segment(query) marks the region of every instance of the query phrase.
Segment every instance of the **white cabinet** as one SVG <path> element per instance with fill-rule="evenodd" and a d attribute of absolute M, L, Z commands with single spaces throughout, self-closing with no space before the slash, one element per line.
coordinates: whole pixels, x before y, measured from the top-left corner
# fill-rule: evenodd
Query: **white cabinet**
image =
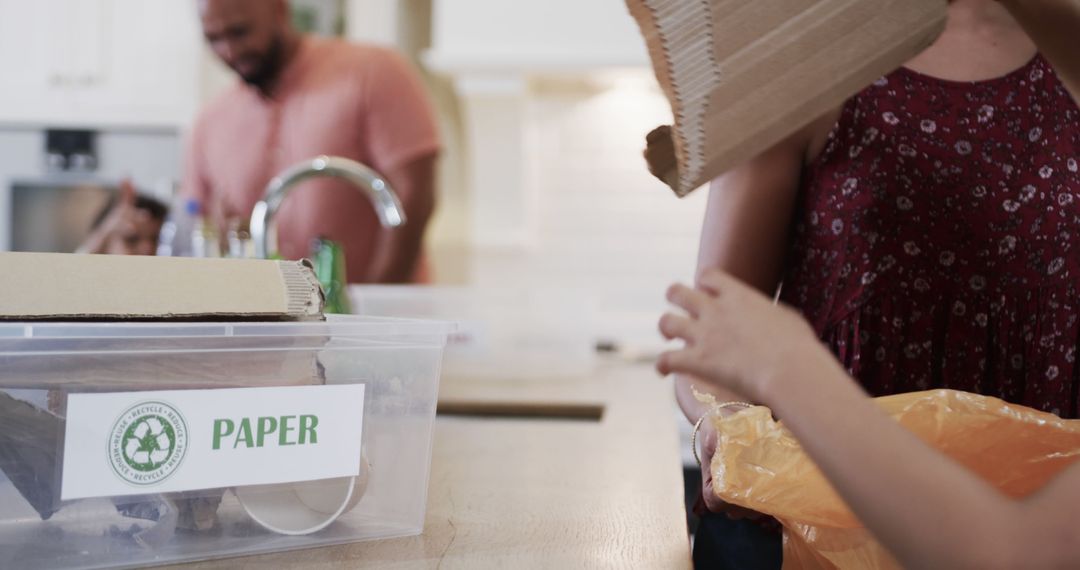
<path fill-rule="evenodd" d="M 0 122 L 62 124 L 66 125 L 179 126 L 186 124 L 198 106 L 201 42 L 194 2 L 165 0 L 0 0 Z"/>
<path fill-rule="evenodd" d="M 50 14 L 50 6 L 54 0 L 42 0 L 30 2 L 19 0 L 0 0 L 0 91 L 0 118 L 6 120 L 17 119 L 24 116 L 38 116 L 44 109 L 60 109 L 65 103 L 66 90 L 60 88 L 59 75 L 65 63 L 59 39 L 62 35 L 55 20 Z"/>

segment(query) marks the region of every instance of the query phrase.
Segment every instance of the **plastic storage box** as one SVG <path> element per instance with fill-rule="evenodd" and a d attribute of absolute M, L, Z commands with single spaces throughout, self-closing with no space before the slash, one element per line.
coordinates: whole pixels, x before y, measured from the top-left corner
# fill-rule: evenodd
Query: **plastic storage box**
<path fill-rule="evenodd" d="M 356 317 L 332 317 L 325 323 L 0 323 L 0 568 L 99 568 L 132 567 L 287 550 L 420 534 L 424 523 L 434 419 L 444 344 L 455 326 L 444 323 Z"/>
<path fill-rule="evenodd" d="M 591 298 L 582 291 L 500 289 L 475 287 L 357 285 L 349 288 L 353 310 L 358 314 L 370 316 L 392 316 L 453 321 L 458 326 L 448 345 L 444 373 L 447 377 L 492 380 L 543 380 L 590 377 L 594 369 L 596 340 L 593 325 L 595 317 Z"/>

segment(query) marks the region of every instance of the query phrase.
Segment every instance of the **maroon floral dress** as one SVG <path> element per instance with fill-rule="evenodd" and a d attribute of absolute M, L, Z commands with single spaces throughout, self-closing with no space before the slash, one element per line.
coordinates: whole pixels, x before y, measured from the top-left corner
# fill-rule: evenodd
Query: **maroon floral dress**
<path fill-rule="evenodd" d="M 845 366 L 875 396 L 944 387 L 989 395 L 1068 417 L 1077 417 L 1080 400 L 1080 367 L 1076 363 L 1080 325 L 1080 111 L 1047 61 L 1039 55 L 1024 67 L 996 80 L 952 83 L 901 69 L 879 80 L 848 101 L 822 155 L 805 171 L 781 299 L 802 311 Z"/>

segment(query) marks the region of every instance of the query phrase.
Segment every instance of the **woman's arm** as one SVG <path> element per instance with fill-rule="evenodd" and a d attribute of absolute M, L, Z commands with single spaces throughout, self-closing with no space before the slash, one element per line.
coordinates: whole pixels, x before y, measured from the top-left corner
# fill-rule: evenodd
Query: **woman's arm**
<path fill-rule="evenodd" d="M 1080 105 L 1080 0 L 999 0 L 1013 15 L 1051 63 L 1074 99 Z"/>
<path fill-rule="evenodd" d="M 839 110 L 818 119 L 752 160 L 720 177 L 712 184 L 699 248 L 698 275 L 717 268 L 726 271 L 766 294 L 775 294 L 782 278 L 784 260 L 788 247 L 790 226 L 794 211 L 803 167 L 820 153 L 839 114 Z M 738 395 L 717 385 L 698 381 L 686 375 L 677 375 L 674 381 L 677 402 L 690 423 L 695 423 L 711 409 L 697 399 L 695 392 L 710 394 L 719 402 L 742 400 Z M 725 511 L 735 517 L 746 512 L 721 502 L 711 491 L 711 476 L 708 467 L 715 449 L 715 436 L 710 423 L 704 422 L 698 437 L 701 444 L 703 495 L 708 508 L 715 512 Z"/>
<path fill-rule="evenodd" d="M 1080 465 L 1072 469 L 1038 494 L 1025 501 L 1011 500 L 959 465 L 935 451 L 885 415 L 845 373 L 795 312 L 773 305 L 770 299 L 717 272 L 701 279 L 708 291 L 677 287 L 669 294 L 674 303 L 686 309 L 689 316 L 665 315 L 660 327 L 666 336 L 686 340 L 686 349 L 665 354 L 658 365 L 662 373 L 688 373 L 768 404 L 800 440 L 804 448 L 864 524 L 908 568 L 1034 568 L 1075 567 L 1080 564 Z"/>
<path fill-rule="evenodd" d="M 714 269 L 721 269 L 735 276 L 765 294 L 774 294 L 780 282 L 788 237 L 788 232 L 801 170 L 801 152 L 778 146 L 747 164 L 714 181 L 711 187 L 699 249 L 698 274 Z M 681 376 L 675 380 L 676 395 L 680 405 L 690 422 L 695 422 L 709 410 L 694 397 L 695 381 L 691 378 Z M 698 383 L 697 391 L 715 394 L 719 401 L 729 401 L 737 398 L 731 392 L 713 385 Z"/>
<path fill-rule="evenodd" d="M 745 164 L 725 174 L 712 183 L 699 247 L 697 272 L 699 276 L 711 270 L 723 270 L 767 295 L 775 294 L 782 278 L 784 260 L 788 247 L 790 223 L 794 212 L 802 169 L 808 158 L 809 149 L 820 136 L 822 120 L 802 130 Z M 714 385 L 694 382 L 692 378 L 680 376 L 675 379 L 677 401 L 691 423 L 695 422 L 709 410 L 694 397 L 694 390 L 713 394 L 720 402 L 739 399 L 734 393 Z M 836 117 L 830 117 L 830 126 Z M 826 136 L 830 127 L 824 127 Z"/>
<path fill-rule="evenodd" d="M 699 250 L 698 273 L 717 268 L 721 268 L 766 293 L 774 293 L 779 285 L 788 237 L 788 231 L 797 193 L 805 146 L 798 134 L 718 179 L 711 186 Z M 710 411 L 710 407 L 697 399 L 695 392 L 711 394 L 719 403 L 742 399 L 723 387 L 699 381 L 687 375 L 678 375 L 674 380 L 676 400 L 689 422 L 693 424 Z M 699 434 L 703 496 L 707 508 L 713 512 L 726 512 L 731 516 L 742 516 L 749 513 L 720 501 L 712 491 L 711 475 L 708 466 L 715 451 L 715 434 L 710 423 L 704 421 Z"/>
<path fill-rule="evenodd" d="M 775 292 L 781 279 L 790 222 L 798 190 L 805 145 L 799 133 L 718 179 L 711 186 L 698 256 L 698 276 L 708 270 L 719 268 L 731 273 L 762 292 L 770 294 Z M 710 394 L 719 402 L 742 400 L 739 396 L 717 385 L 703 382 L 686 375 L 678 375 L 674 380 L 676 400 L 689 422 L 693 424 L 710 411 L 710 407 L 697 399 L 695 392 Z M 734 517 L 751 515 L 746 511 L 724 503 L 712 491 L 711 473 L 708 467 L 715 452 L 715 432 L 709 422 L 703 422 L 699 433 L 703 496 L 706 507 L 713 512 L 725 512 Z"/>

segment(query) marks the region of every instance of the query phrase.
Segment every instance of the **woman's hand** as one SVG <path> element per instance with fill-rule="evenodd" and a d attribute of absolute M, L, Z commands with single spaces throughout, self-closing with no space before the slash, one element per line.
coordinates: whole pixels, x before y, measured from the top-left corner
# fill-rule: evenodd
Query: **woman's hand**
<path fill-rule="evenodd" d="M 805 320 L 793 310 L 775 304 L 772 300 L 724 273 L 714 270 L 702 275 L 699 290 L 676 284 L 668 291 L 668 300 L 685 311 L 685 315 L 669 313 L 660 320 L 660 329 L 665 338 L 684 340 L 684 348 L 663 353 L 656 367 L 664 375 L 675 373 L 691 375 L 711 384 L 734 391 L 750 401 L 768 403 L 769 382 L 783 381 L 786 370 L 798 365 L 803 355 L 812 355 L 823 350 Z"/>
<path fill-rule="evenodd" d="M 701 462 L 700 468 L 702 481 L 702 499 L 709 512 L 724 514 L 732 520 L 747 519 L 756 521 L 763 519 L 765 515 L 724 501 L 717 495 L 713 488 L 712 460 L 717 451 L 717 433 L 712 422 L 706 421 L 701 424 L 698 434 L 699 455 Z M 726 414 L 739 413 L 734 411 L 720 411 L 715 413 Z"/>
<path fill-rule="evenodd" d="M 646 137 L 647 147 L 643 153 L 649 170 L 652 175 L 666 184 L 673 187 L 677 184 L 677 171 L 678 167 L 672 131 L 672 127 L 668 125 L 663 125 L 650 132 Z"/>

